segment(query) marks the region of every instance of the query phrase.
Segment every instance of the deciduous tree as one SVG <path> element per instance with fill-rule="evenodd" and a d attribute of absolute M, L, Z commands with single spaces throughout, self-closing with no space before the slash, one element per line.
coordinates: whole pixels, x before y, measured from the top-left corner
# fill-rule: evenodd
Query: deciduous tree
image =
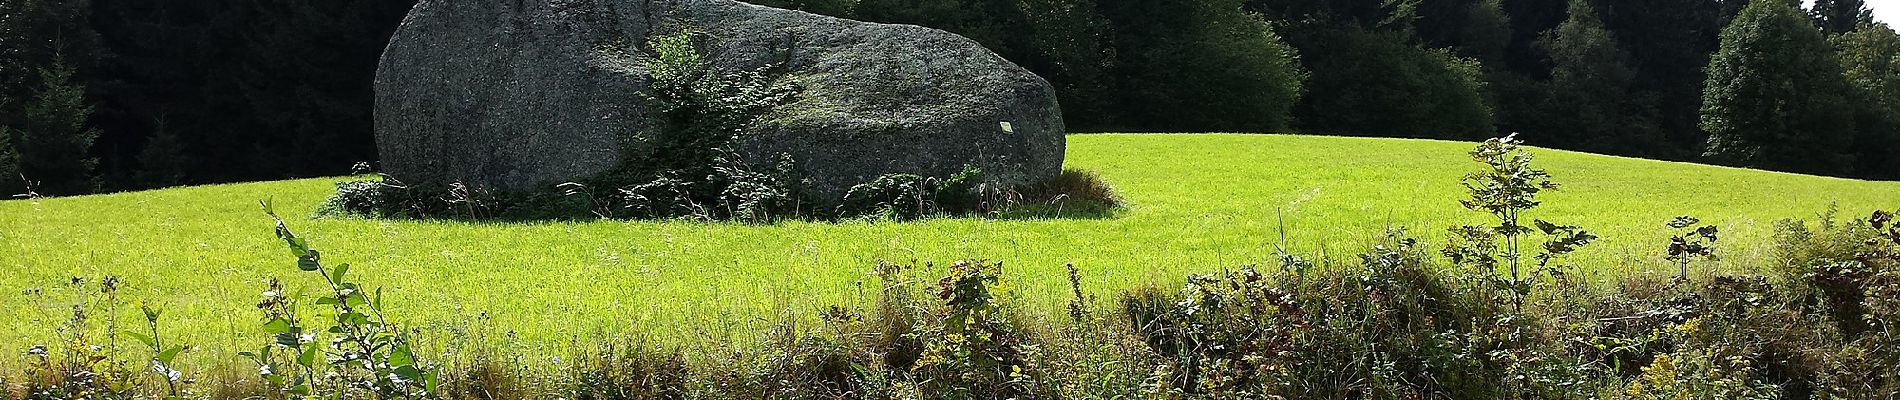
<path fill-rule="evenodd" d="M 1313 74 L 1308 87 L 1310 92 L 1296 111 L 1304 129 L 1318 133 L 1384 136 L 1474 139 L 1489 136 L 1494 130 L 1492 113 L 1484 98 L 1485 81 L 1477 61 L 1457 56 L 1447 49 L 1429 49 L 1410 43 L 1402 33 L 1347 27 L 1315 33 L 1309 48 L 1321 49 L 1304 58 Z"/>
<path fill-rule="evenodd" d="M 1859 135 L 1856 141 L 1857 156 L 1856 175 L 1879 179 L 1900 179 L 1900 35 L 1885 23 L 1868 23 L 1855 30 L 1833 37 L 1832 41 L 1839 55 L 1847 82 L 1854 87 L 1858 114 L 1856 119 Z"/>
<path fill-rule="evenodd" d="M 1641 105 L 1630 94 L 1635 72 L 1625 64 L 1627 56 L 1605 27 L 1589 0 L 1571 0 L 1566 21 L 1545 34 L 1538 47 L 1549 56 L 1552 69 L 1550 81 L 1545 85 L 1541 116 L 1536 122 L 1538 129 L 1527 133 L 1529 138 L 1546 140 L 1552 146 L 1602 153 L 1633 153 L 1656 155 L 1639 149 L 1654 149 L 1663 146 L 1662 139 L 1646 121 Z"/>
<path fill-rule="evenodd" d="M 1852 170 L 1854 133 L 1853 108 L 1839 62 L 1818 28 L 1793 5 L 1785 0 L 1753 0 L 1721 34 L 1721 46 L 1710 61 L 1704 93 L 1700 127 L 1710 134 L 1705 154 L 1710 160 L 1729 164 L 1789 171 L 1838 174 Z"/>

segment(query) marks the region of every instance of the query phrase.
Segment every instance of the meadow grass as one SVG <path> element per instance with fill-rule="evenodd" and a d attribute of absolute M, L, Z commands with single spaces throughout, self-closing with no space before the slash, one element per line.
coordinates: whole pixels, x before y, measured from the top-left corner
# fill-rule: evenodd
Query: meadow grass
<path fill-rule="evenodd" d="M 465 329 L 479 319 L 496 339 L 539 348 L 565 348 L 574 339 L 636 331 L 659 343 L 746 342 L 786 314 L 809 317 L 831 304 L 863 304 L 875 294 L 877 260 L 940 262 L 979 258 L 1004 261 L 1005 291 L 1034 312 L 1057 314 L 1068 295 L 1064 264 L 1081 267 L 1088 291 L 1104 293 L 1151 283 L 1172 285 L 1186 274 L 1274 260 L 1283 224 L 1288 248 L 1298 253 L 1352 253 L 1388 227 L 1408 227 L 1427 243 L 1442 243 L 1450 225 L 1488 222 L 1457 204 L 1465 194 L 1458 177 L 1477 167 L 1465 154 L 1474 144 L 1443 141 L 1275 135 L 1149 135 L 1093 134 L 1070 136 L 1067 167 L 1097 172 L 1127 200 L 1128 208 L 1104 219 L 936 219 L 917 222 L 787 222 L 770 225 L 653 221 L 494 223 L 306 218 L 334 188 L 335 178 L 219 185 L 81 197 L 0 202 L 0 296 L 0 353 L 17 354 L 33 344 L 49 343 L 77 292 L 60 284 L 75 276 L 117 275 L 130 284 L 120 297 L 163 308 L 169 335 L 196 346 L 184 363 L 209 366 L 236 362 L 233 353 L 265 343 L 254 306 L 266 280 L 282 276 L 293 292 L 318 293 L 317 279 L 299 274 L 256 203 L 268 198 L 331 264 L 353 263 L 352 275 L 371 286 L 384 286 L 394 318 L 435 333 Z M 1585 226 L 1604 238 L 1572 259 L 1599 277 L 1674 270 L 1661 260 L 1668 218 L 1687 214 L 1721 226 L 1725 266 L 1763 261 L 1775 220 L 1811 217 L 1835 204 L 1848 216 L 1900 205 L 1900 183 L 1860 181 L 1536 149 L 1538 163 L 1566 187 L 1547 196 L 1532 217 Z M 133 325 L 137 307 L 123 307 L 121 320 Z"/>

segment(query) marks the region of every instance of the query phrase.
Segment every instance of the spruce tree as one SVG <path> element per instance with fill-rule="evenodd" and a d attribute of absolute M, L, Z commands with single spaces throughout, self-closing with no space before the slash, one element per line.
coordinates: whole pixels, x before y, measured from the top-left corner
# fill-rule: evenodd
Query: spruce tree
<path fill-rule="evenodd" d="M 1733 18 L 1747 0 L 1593 0 L 1593 4 L 1621 50 L 1627 54 L 1626 64 L 1635 72 L 1625 106 L 1639 110 L 1644 118 L 1630 123 L 1648 126 L 1666 141 L 1655 147 L 1631 148 L 1640 152 L 1615 152 L 1621 154 L 1682 160 L 1693 159 L 1704 151 L 1708 138 L 1699 127 L 1707 64 L 1719 45 L 1719 33 Z"/>
<path fill-rule="evenodd" d="M 157 126 L 156 132 L 148 141 L 137 156 L 139 168 L 136 178 L 139 185 L 146 188 L 157 188 L 174 186 L 185 183 L 187 167 L 187 148 L 180 138 L 175 134 L 161 121 Z"/>
<path fill-rule="evenodd" d="M 73 70 L 57 58 L 51 67 L 41 71 L 40 79 L 44 84 L 32 97 L 18 126 L 20 141 L 16 148 L 19 155 L 19 170 L 29 180 L 39 183 L 37 192 L 47 195 L 72 195 L 89 193 L 96 188 L 92 173 L 98 161 L 90 155 L 90 147 L 100 131 L 89 126 L 88 118 L 93 108 L 86 103 L 83 86 L 72 80 Z"/>
<path fill-rule="evenodd" d="M 0 0 L 0 99 L 27 99 L 47 83 L 38 80 L 40 71 L 51 68 L 56 59 L 65 61 L 60 68 L 86 69 L 98 54 L 98 37 L 90 26 L 91 0 Z M 25 101 L 0 101 L 0 125 L 17 124 L 29 102 Z"/>
<path fill-rule="evenodd" d="M 1853 108 L 1841 67 L 1819 29 L 1786 0 L 1753 0 L 1721 34 L 1721 46 L 1710 61 L 1704 93 L 1700 127 L 1710 135 L 1704 155 L 1713 161 L 1735 165 L 1811 173 L 1838 174 L 1851 170 L 1854 133 Z"/>
<path fill-rule="evenodd" d="M 212 105 L 240 109 L 246 117 L 229 126 L 229 147 L 220 149 L 249 160 L 246 172 L 262 179 L 344 173 L 352 163 L 377 157 L 371 121 L 374 97 L 370 82 L 391 29 L 396 26 L 385 16 L 407 8 L 398 1 L 370 0 L 328 0 L 324 1 L 258 0 L 240 3 L 252 21 L 245 29 L 231 76 L 213 80 L 218 84 L 229 84 L 240 96 L 227 97 Z"/>
<path fill-rule="evenodd" d="M 21 184 L 18 166 L 19 159 L 17 150 L 13 144 L 13 137 L 16 133 L 10 128 L 0 125 L 0 199 L 6 199 L 15 194 L 23 193 L 24 188 Z"/>
<path fill-rule="evenodd" d="M 1504 14 L 1502 0 L 1480 0 L 1470 5 L 1464 24 L 1460 24 L 1456 52 L 1465 57 L 1477 60 L 1488 70 L 1501 69 L 1511 38 L 1511 22 L 1508 15 Z"/>

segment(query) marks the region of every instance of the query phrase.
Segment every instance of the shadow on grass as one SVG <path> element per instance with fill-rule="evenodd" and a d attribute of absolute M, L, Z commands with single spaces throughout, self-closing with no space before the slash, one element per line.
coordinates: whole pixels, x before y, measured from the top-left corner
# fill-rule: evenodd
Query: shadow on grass
<path fill-rule="evenodd" d="M 444 190 L 415 190 L 387 177 L 338 182 L 338 191 L 319 206 L 312 217 L 478 224 L 548 224 L 599 221 L 684 221 L 757 225 L 770 225 L 788 221 L 823 223 L 863 221 L 914 222 L 949 219 L 1036 220 L 1101 220 L 1117 218 L 1126 209 L 1123 199 L 1094 172 L 1067 169 L 1056 176 L 1030 184 L 1007 188 L 974 189 L 969 198 L 958 198 L 963 207 L 940 204 L 925 193 L 916 193 L 916 201 L 890 201 L 872 209 L 852 211 L 841 207 L 802 209 L 796 206 L 768 218 L 745 220 L 734 217 L 734 210 L 708 208 L 705 203 L 682 198 L 681 213 L 665 218 L 632 217 L 625 205 L 614 203 L 619 189 L 597 189 L 571 183 L 557 186 L 558 191 L 515 194 L 498 194 L 476 191 L 458 184 Z"/>

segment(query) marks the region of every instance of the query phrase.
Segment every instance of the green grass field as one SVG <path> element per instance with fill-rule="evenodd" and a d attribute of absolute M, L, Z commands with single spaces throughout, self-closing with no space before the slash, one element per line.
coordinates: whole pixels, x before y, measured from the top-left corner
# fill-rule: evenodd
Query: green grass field
<path fill-rule="evenodd" d="M 208 186 L 71 198 L 0 202 L 0 319 L 0 353 L 15 354 L 33 344 L 48 342 L 76 294 L 59 286 L 73 276 L 117 275 L 129 283 L 123 298 L 164 308 L 169 334 L 203 348 L 187 356 L 199 363 L 235 362 L 234 352 L 264 344 L 253 305 L 267 278 L 282 277 L 293 290 L 315 291 L 316 277 L 299 274 L 256 203 L 269 198 L 331 263 L 353 263 L 352 275 L 387 290 L 396 319 L 424 326 L 465 324 L 486 312 L 495 332 L 514 331 L 529 345 L 559 346 L 573 337 L 638 330 L 659 341 L 746 340 L 784 314 L 813 315 L 823 305 L 862 302 L 876 286 L 871 267 L 879 260 L 1003 259 L 1010 292 L 1031 308 L 1057 314 L 1066 295 L 1065 263 L 1082 268 L 1089 290 L 1102 293 L 1152 282 L 1172 284 L 1186 274 L 1271 260 L 1279 235 L 1276 211 L 1284 210 L 1287 241 L 1298 252 L 1353 253 L 1387 226 L 1406 226 L 1427 243 L 1443 243 L 1447 226 L 1484 221 L 1455 202 L 1464 194 L 1457 178 L 1477 166 L 1464 155 L 1473 144 L 1437 141 L 1273 135 L 1071 135 L 1067 167 L 1097 171 L 1127 199 L 1130 207 L 1112 218 L 1044 220 L 939 219 L 920 222 L 783 223 L 767 226 L 679 222 L 475 223 L 303 218 L 333 190 L 334 178 Z M 1900 183 L 1860 181 L 1613 157 L 1538 149 L 1539 163 L 1566 187 L 1549 195 L 1534 217 L 1584 225 L 1605 238 L 1576 259 L 1602 275 L 1672 270 L 1658 260 L 1667 232 L 1661 224 L 1675 215 L 1692 214 L 1721 226 L 1726 263 L 1739 266 L 1760 259 L 1776 219 L 1810 218 L 1836 202 L 1847 216 L 1900 205 Z M 122 320 L 132 324 L 136 307 L 126 307 Z"/>

